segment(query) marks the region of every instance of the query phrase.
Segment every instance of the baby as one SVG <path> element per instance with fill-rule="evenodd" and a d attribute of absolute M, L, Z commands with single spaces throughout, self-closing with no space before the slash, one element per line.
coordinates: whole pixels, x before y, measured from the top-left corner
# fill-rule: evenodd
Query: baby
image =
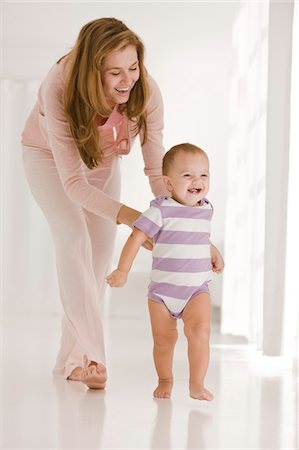
<path fill-rule="evenodd" d="M 212 277 L 212 272 L 221 273 L 224 267 L 224 262 L 220 253 L 210 242 L 210 224 L 213 213 L 213 207 L 205 197 L 209 190 L 209 162 L 207 154 L 197 146 L 187 143 L 173 146 L 163 157 L 163 180 L 171 196 L 158 197 L 151 202 L 150 208 L 141 215 L 134 223 L 134 229 L 123 248 L 117 269 L 107 277 L 107 283 L 112 287 L 120 287 L 125 284 L 134 259 L 141 245 L 150 238 L 154 239 L 153 260 L 150 283 L 148 289 L 148 302 L 154 345 L 153 357 L 158 377 L 158 385 L 154 392 L 155 398 L 170 398 L 173 384 L 173 376 L 172 369 L 174 348 L 178 337 L 177 326 L 177 319 L 182 318 L 184 325 L 184 331 L 188 344 L 189 374 L 189 384 L 190 396 L 195 399 L 211 401 L 214 395 L 205 387 L 204 382 L 209 362 L 209 346 L 211 311 L 211 303 L 208 284 Z"/>

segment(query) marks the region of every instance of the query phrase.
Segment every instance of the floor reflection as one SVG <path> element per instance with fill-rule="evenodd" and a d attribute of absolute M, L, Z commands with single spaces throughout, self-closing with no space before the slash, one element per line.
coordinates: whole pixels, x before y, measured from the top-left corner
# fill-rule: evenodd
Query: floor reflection
<path fill-rule="evenodd" d="M 176 435 L 186 436 L 186 449 L 206 449 L 206 435 L 208 434 L 213 421 L 213 415 L 206 413 L 204 413 L 198 409 L 192 409 L 189 411 L 188 422 L 180 417 L 180 410 L 179 408 L 173 412 L 173 404 L 171 400 L 155 399 L 156 409 L 155 425 L 152 432 L 151 439 L 151 450 L 177 448 Z"/>
<path fill-rule="evenodd" d="M 57 395 L 59 431 L 59 435 L 61 448 L 100 448 L 101 439 L 104 427 L 106 411 L 105 398 L 105 391 L 101 390 L 87 390 L 85 386 L 77 382 L 59 380 L 55 380 L 54 383 Z"/>
<path fill-rule="evenodd" d="M 208 433 L 213 421 L 212 415 L 205 414 L 200 411 L 196 409 L 194 409 L 189 412 L 188 429 L 187 444 L 186 449 L 207 449 L 206 442 L 206 436 Z"/>
<path fill-rule="evenodd" d="M 171 440 L 171 434 L 172 412 L 173 408 L 171 400 L 155 399 L 153 400 L 157 408 L 156 412 L 155 425 L 152 433 L 151 440 L 151 449 L 172 449 Z"/>
<path fill-rule="evenodd" d="M 296 411 L 294 407 L 298 402 L 293 403 L 292 392 L 296 392 L 289 380 L 286 380 L 280 377 L 266 378 L 261 378 L 261 393 L 259 409 L 259 414 L 263 420 L 259 420 L 259 444 L 261 448 L 298 448 L 298 423 L 296 423 Z"/>

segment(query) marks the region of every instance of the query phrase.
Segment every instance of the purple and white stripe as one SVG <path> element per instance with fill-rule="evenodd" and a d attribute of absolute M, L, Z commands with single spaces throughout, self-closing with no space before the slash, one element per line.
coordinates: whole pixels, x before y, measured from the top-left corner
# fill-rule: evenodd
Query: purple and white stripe
<path fill-rule="evenodd" d="M 201 206 L 191 207 L 182 205 L 171 198 L 159 197 L 151 202 L 151 207 L 137 219 L 134 225 L 143 231 L 149 236 L 154 238 L 153 261 L 149 291 L 149 296 L 156 294 L 164 298 L 170 298 L 173 305 L 173 300 L 178 299 L 180 306 L 203 284 L 211 279 L 211 275 L 210 232 L 210 223 L 213 213 L 213 209 L 210 203 L 204 199 Z"/>

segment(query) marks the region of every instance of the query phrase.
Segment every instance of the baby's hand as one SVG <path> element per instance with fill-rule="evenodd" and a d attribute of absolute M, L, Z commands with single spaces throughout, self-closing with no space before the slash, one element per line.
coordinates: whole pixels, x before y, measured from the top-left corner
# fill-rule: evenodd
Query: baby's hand
<path fill-rule="evenodd" d="M 115 269 L 110 275 L 109 274 L 106 278 L 107 283 L 111 286 L 109 287 L 120 287 L 124 286 L 127 280 L 128 274 L 127 272 L 121 271 L 119 269 Z"/>
<path fill-rule="evenodd" d="M 222 273 L 224 269 L 224 261 L 220 253 L 218 253 L 212 257 L 212 271 L 216 273 Z"/>

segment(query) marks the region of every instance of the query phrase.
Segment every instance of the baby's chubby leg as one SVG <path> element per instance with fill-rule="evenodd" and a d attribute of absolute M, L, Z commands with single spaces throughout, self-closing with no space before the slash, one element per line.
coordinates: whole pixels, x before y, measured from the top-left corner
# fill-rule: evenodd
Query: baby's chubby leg
<path fill-rule="evenodd" d="M 212 393 L 205 388 L 204 383 L 205 376 L 208 368 L 209 360 L 209 344 L 210 332 L 211 310 L 211 303 L 209 293 L 203 292 L 192 298 L 185 307 L 182 318 L 184 322 L 184 332 L 187 338 L 188 344 L 188 352 L 190 376 L 189 384 L 190 396 L 195 399 L 211 401 L 214 398 Z"/>
<path fill-rule="evenodd" d="M 149 299 L 148 303 L 151 322 L 152 332 L 154 343 L 153 356 L 156 369 L 158 376 L 158 385 L 153 394 L 155 398 L 170 398 L 173 384 L 173 374 L 172 372 L 173 356 L 174 349 L 178 336 L 176 319 L 172 318 L 164 304 Z"/>

